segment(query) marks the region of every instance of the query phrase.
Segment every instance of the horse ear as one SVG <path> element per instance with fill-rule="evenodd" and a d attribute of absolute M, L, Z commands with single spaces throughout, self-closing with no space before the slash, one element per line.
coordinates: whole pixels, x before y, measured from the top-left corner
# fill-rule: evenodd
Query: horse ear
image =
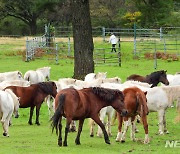
<path fill-rule="evenodd" d="M 144 94 L 147 95 L 147 91 L 145 91 Z"/>

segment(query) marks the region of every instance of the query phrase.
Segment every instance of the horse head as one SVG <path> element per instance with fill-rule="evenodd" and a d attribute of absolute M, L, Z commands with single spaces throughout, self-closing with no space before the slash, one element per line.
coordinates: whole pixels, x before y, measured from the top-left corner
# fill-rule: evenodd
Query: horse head
<path fill-rule="evenodd" d="M 160 74 L 159 82 L 161 82 L 166 85 L 169 85 L 169 81 L 168 81 L 166 72 L 168 71 L 161 70 L 160 72 L 159 70 Z"/>

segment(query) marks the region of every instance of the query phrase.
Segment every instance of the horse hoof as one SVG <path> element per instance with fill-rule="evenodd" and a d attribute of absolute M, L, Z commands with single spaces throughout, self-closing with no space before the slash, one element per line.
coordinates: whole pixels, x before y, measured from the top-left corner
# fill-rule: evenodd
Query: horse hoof
<path fill-rule="evenodd" d="M 62 141 L 58 141 L 58 144 L 61 148 L 62 144 Z"/>
<path fill-rule="evenodd" d="M 33 125 L 32 122 L 28 122 L 29 125 Z"/>
<path fill-rule="evenodd" d="M 94 135 L 92 134 L 90 134 L 90 137 L 94 137 Z"/>
<path fill-rule="evenodd" d="M 125 143 L 125 140 L 121 140 L 121 143 Z"/>
<path fill-rule="evenodd" d="M 38 122 L 35 123 L 39 126 L 41 124 Z"/>
<path fill-rule="evenodd" d="M 3 135 L 4 136 L 9 137 L 9 135 L 8 134 L 4 132 Z"/>
<path fill-rule="evenodd" d="M 63 143 L 63 146 L 67 147 L 67 143 Z"/>
<path fill-rule="evenodd" d="M 110 144 L 110 140 L 108 140 L 104 141 L 108 144 Z"/>
<path fill-rule="evenodd" d="M 75 141 L 76 145 L 80 145 L 80 141 Z"/>
<path fill-rule="evenodd" d="M 137 129 L 136 128 L 135 133 L 139 133 L 139 130 Z"/>

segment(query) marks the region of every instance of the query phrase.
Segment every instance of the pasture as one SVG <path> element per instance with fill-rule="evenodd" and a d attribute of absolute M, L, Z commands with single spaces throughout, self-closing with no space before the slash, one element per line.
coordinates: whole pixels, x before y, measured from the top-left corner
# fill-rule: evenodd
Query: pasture
<path fill-rule="evenodd" d="M 150 144 L 145 145 L 141 142 L 144 138 L 144 130 L 142 124 L 136 124 L 140 132 L 135 135 L 140 140 L 136 142 L 131 141 L 129 135 L 130 130 L 128 130 L 126 141 L 125 143 L 120 143 L 115 141 L 118 129 L 117 128 L 117 120 L 114 126 L 112 126 L 112 137 L 110 137 L 111 145 L 105 144 L 104 139 L 96 137 L 96 134 L 92 139 L 89 135 L 89 128 L 88 119 L 85 121 L 81 137 L 81 145 L 75 145 L 75 139 L 76 133 L 69 133 L 68 138 L 68 147 L 58 147 L 57 142 L 57 137 L 54 131 L 53 135 L 51 129 L 51 124 L 49 120 L 47 104 L 43 103 L 40 113 L 40 117 L 41 125 L 39 126 L 35 125 L 35 111 L 34 113 L 32 126 L 28 125 L 29 108 L 19 110 L 20 117 L 16 120 L 13 116 L 12 124 L 9 129 L 10 138 L 8 138 L 3 136 L 2 126 L 0 124 L 0 153 L 19 153 L 17 154 L 26 153 L 70 153 L 68 154 L 85 153 L 102 153 L 106 154 L 113 153 L 127 153 L 131 152 L 136 153 L 180 153 L 180 147 L 172 148 L 165 148 L 166 141 L 169 140 L 180 141 L 180 123 L 176 123 L 174 120 L 177 114 L 176 109 L 174 108 L 169 108 L 166 113 L 167 124 L 167 128 L 170 134 L 158 135 L 158 122 L 157 113 L 151 113 L 146 117 L 148 118 L 149 130 Z M 47 66 L 51 66 L 51 80 L 56 80 L 60 78 L 71 77 L 73 76 L 73 59 L 59 57 L 59 65 L 56 65 L 54 62 L 50 61 L 45 57 L 28 62 L 24 62 L 22 59 L 22 55 L 18 54 L 24 47 L 24 42 L 17 42 L 17 44 L 13 44 L 9 41 L 8 43 L 4 43 L 5 49 L 0 49 L 0 72 L 3 72 L 19 70 L 24 74 L 28 70 L 32 69 L 34 70 L 41 67 Z M 107 77 L 112 77 L 117 76 L 121 78 L 123 83 L 129 75 L 136 74 L 147 75 L 154 71 L 154 60 L 138 59 L 132 59 L 132 44 L 128 43 L 124 43 L 122 46 L 122 67 L 117 66 L 101 65 L 95 67 L 95 72 L 107 72 Z M 169 75 L 180 71 L 180 62 L 178 61 L 169 62 L 164 60 L 158 60 L 158 70 L 165 69 Z M 63 120 L 63 137 L 64 133 L 65 120 Z M 98 42 L 94 42 L 99 46 Z"/>

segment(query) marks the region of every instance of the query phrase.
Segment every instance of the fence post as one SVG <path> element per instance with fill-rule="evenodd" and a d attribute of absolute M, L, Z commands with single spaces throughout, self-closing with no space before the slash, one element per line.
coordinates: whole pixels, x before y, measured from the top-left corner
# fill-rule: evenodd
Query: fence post
<path fill-rule="evenodd" d="M 156 48 L 156 40 L 154 40 L 155 44 L 154 55 L 154 69 L 157 69 L 157 61 Z"/>
<path fill-rule="evenodd" d="M 105 27 L 102 27 L 102 32 L 103 42 L 105 42 Z"/>
<path fill-rule="evenodd" d="M 68 38 L 68 56 L 70 56 L 71 49 L 70 38 L 69 36 Z"/>
<path fill-rule="evenodd" d="M 120 37 L 119 35 L 118 44 L 118 59 L 119 65 L 121 68 L 121 48 L 120 41 Z"/>
<path fill-rule="evenodd" d="M 162 31 L 162 27 L 160 27 L 160 40 L 162 40 L 163 35 Z"/>
<path fill-rule="evenodd" d="M 29 61 L 28 56 L 29 48 L 29 44 L 28 41 L 29 43 L 28 38 L 27 36 L 26 43 L 26 61 L 28 62 Z"/>
<path fill-rule="evenodd" d="M 136 55 L 136 23 L 134 23 L 134 58 Z"/>
<path fill-rule="evenodd" d="M 55 57 L 56 61 L 56 64 L 59 64 L 58 59 L 58 46 L 56 42 L 56 59 Z"/>

